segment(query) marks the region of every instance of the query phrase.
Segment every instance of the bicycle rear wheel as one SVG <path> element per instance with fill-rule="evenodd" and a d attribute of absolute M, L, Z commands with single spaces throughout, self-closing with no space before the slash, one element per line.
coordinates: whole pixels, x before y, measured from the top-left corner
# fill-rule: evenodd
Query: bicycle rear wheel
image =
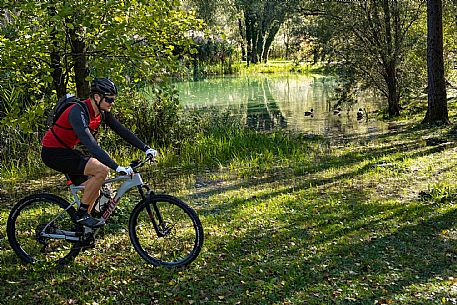
<path fill-rule="evenodd" d="M 178 267 L 187 265 L 193 261 L 198 255 L 201 249 L 203 242 L 203 228 L 196 212 L 189 206 L 179 199 L 168 195 L 153 195 L 151 198 L 141 202 L 135 207 L 131 214 L 129 222 L 129 235 L 134 248 L 145 261 L 156 266 Z"/>
<path fill-rule="evenodd" d="M 52 238 L 43 236 L 43 233 L 48 234 L 65 235 L 64 232 L 82 232 L 83 228 L 72 221 L 76 219 L 75 210 L 66 200 L 55 195 L 43 193 L 44 194 L 34 194 L 26 197 L 19 201 L 13 208 L 9 216 L 7 223 L 7 234 L 10 245 L 23 262 L 29 263 L 33 263 L 37 262 L 46 264 L 51 263 L 63 264 L 72 260 L 80 251 L 80 247 L 77 247 L 77 243 L 61 238 Z"/>

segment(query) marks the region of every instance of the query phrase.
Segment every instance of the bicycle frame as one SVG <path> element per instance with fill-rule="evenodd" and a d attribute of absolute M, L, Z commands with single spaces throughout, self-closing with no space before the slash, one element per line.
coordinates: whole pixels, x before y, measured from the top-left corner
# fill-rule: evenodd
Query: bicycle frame
<path fill-rule="evenodd" d="M 117 181 L 125 180 L 118 189 L 115 196 L 108 202 L 108 206 L 103 210 L 102 218 L 106 221 L 112 213 L 120 200 L 130 189 L 137 187 L 142 199 L 145 200 L 146 198 L 143 188 L 147 189 L 147 195 L 150 196 L 151 192 L 149 186 L 144 184 L 142 179 L 140 173 L 136 173 L 131 176 L 124 175 L 109 179 L 106 179 L 103 184 L 110 184 Z M 169 229 L 164 222 L 160 211 L 155 203 L 153 203 L 154 214 L 150 206 L 145 207 L 155 230 L 159 237 L 163 237 L 168 233 Z M 78 241 L 81 238 L 74 232 L 64 230 L 60 230 L 55 233 L 44 233 L 47 227 L 65 211 L 63 211 L 47 224 L 47 226 L 43 229 L 42 236 L 50 238 L 63 239 Z M 85 189 L 85 185 L 78 185 L 70 184 L 69 187 L 74 200 L 66 209 L 67 210 L 76 203 L 78 209 L 81 205 L 81 202 L 77 193 Z M 97 229 L 94 230 L 88 227 L 84 227 L 84 234 L 90 234 L 99 230 Z M 154 216 L 155 213 L 157 220 Z M 145 159 L 142 164 L 146 161 Z"/>
<path fill-rule="evenodd" d="M 114 210 L 117 204 L 126 192 L 133 188 L 137 186 L 141 191 L 141 188 L 144 184 L 140 174 L 136 173 L 132 176 L 120 176 L 113 178 L 105 180 L 103 184 L 110 184 L 117 181 L 126 180 L 119 188 L 116 192 L 116 195 L 109 201 L 108 206 L 103 213 L 102 217 L 103 217 L 106 221 Z M 78 194 L 79 191 L 84 190 L 85 186 L 81 185 L 82 186 L 76 186 L 72 183 L 69 187 L 74 199 L 73 205 L 75 202 L 79 208 L 81 204 Z M 140 190 L 140 194 L 144 197 L 144 195 Z"/>
<path fill-rule="evenodd" d="M 102 216 L 106 221 L 110 216 L 114 210 L 117 204 L 123 196 L 128 191 L 138 185 L 141 196 L 142 196 L 144 200 L 144 194 L 141 188 L 144 184 L 141 177 L 140 173 L 136 173 L 132 176 L 120 176 L 113 178 L 105 180 L 103 184 L 110 184 L 117 181 L 126 180 L 119 188 L 116 193 L 115 197 L 110 200 Z M 54 233 L 42 233 L 42 236 L 50 238 L 63 239 L 77 241 L 81 240 L 78 235 L 74 232 L 63 230 L 58 230 L 58 232 Z M 76 203 L 79 209 L 81 203 L 77 192 L 84 190 L 85 186 L 77 186 L 72 184 L 69 185 L 70 191 L 74 199 L 74 202 L 68 206 L 66 210 Z M 64 211 L 63 211 L 47 224 L 43 230 L 43 232 L 47 229 L 47 227 L 53 223 Z M 85 230 L 88 232 L 92 232 L 92 229 L 88 228 Z"/>

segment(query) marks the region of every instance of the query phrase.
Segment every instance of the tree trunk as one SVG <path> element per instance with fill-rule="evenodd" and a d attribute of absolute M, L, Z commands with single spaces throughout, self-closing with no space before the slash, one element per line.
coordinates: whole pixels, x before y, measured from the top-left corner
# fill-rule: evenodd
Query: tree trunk
<path fill-rule="evenodd" d="M 246 11 L 244 12 L 245 18 L 245 24 L 246 36 L 245 34 L 246 40 L 246 58 L 248 67 L 251 60 L 252 46 L 252 31 L 250 11 Z"/>
<path fill-rule="evenodd" d="M 245 14 L 246 39 L 247 47 L 247 62 L 256 64 L 259 60 L 259 39 L 261 39 L 259 24 L 259 15 L 251 11 L 246 11 Z"/>
<path fill-rule="evenodd" d="M 253 14 L 252 18 L 251 19 L 251 63 L 257 64 L 258 60 L 258 42 L 260 38 L 259 23 L 258 17 L 257 14 Z"/>
<path fill-rule="evenodd" d="M 58 51 L 55 39 L 55 35 L 51 34 L 51 38 L 53 41 L 53 50 L 52 50 L 50 55 L 51 63 L 51 67 L 53 70 L 51 74 L 53 81 L 53 86 L 56 91 L 57 98 L 59 98 L 64 95 L 66 94 L 66 84 L 64 80 L 63 70 L 61 64 L 61 59 L 60 52 Z"/>
<path fill-rule="evenodd" d="M 75 76 L 75 80 L 77 95 L 80 98 L 88 98 L 90 93 L 89 82 L 85 79 L 89 75 L 88 70 L 88 66 L 86 58 L 86 45 L 84 40 L 80 39 L 75 30 L 70 30 L 70 34 L 72 54 L 74 72 Z"/>
<path fill-rule="evenodd" d="M 267 62 L 270 49 L 273 40 L 285 18 L 286 13 L 287 13 L 284 7 L 285 4 L 280 1 L 261 1 L 259 2 L 247 1 L 242 5 L 245 7 L 244 14 L 246 32 L 247 60 L 248 63 L 257 63 L 261 61 Z"/>
<path fill-rule="evenodd" d="M 386 74 L 387 76 L 386 81 L 388 92 L 388 113 L 390 117 L 400 116 L 400 107 L 399 102 L 400 96 L 398 88 L 397 74 L 396 71 L 395 62 L 392 60 L 386 68 Z"/>
<path fill-rule="evenodd" d="M 199 60 L 195 58 L 193 64 L 193 80 L 196 81 L 198 80 L 199 76 Z"/>
<path fill-rule="evenodd" d="M 389 0 L 383 0 L 382 6 L 384 13 L 384 24 L 386 31 L 386 51 L 384 56 L 385 58 L 385 79 L 387 87 L 388 93 L 388 113 L 390 117 L 400 116 L 400 109 L 399 102 L 400 96 L 398 87 L 397 72 L 397 68 L 396 57 L 394 53 L 393 37 L 391 22 L 391 17 L 390 4 Z"/>
<path fill-rule="evenodd" d="M 238 18 L 238 23 L 241 39 L 241 56 L 242 60 L 246 61 L 247 60 L 246 53 L 245 45 L 246 39 L 245 30 L 243 30 L 242 19 L 240 18 Z"/>
<path fill-rule="evenodd" d="M 257 58 L 258 62 L 262 62 L 264 59 L 263 57 L 265 45 L 266 35 L 265 31 L 262 29 L 260 30 L 259 31 L 257 45 L 256 49 L 257 53 Z"/>
<path fill-rule="evenodd" d="M 50 61 L 52 70 L 51 74 L 53 81 L 53 86 L 56 91 L 57 99 L 66 94 L 66 84 L 64 80 L 63 68 L 61 61 L 61 55 L 59 43 L 57 37 L 57 31 L 52 23 L 50 26 L 53 27 L 50 36 L 52 42 L 51 46 Z M 54 6 L 50 5 L 49 4 L 48 9 L 50 16 L 56 16 L 56 12 Z"/>
<path fill-rule="evenodd" d="M 274 40 L 274 39 L 280 28 L 280 24 L 279 22 L 275 22 L 271 27 L 270 29 L 264 45 L 264 48 L 262 58 L 265 63 L 267 63 L 269 54 L 270 48 Z"/>
<path fill-rule="evenodd" d="M 287 34 L 285 33 L 284 34 L 285 53 L 285 59 L 288 60 L 289 60 L 289 38 Z"/>
<path fill-rule="evenodd" d="M 428 80 L 428 109 L 425 117 L 423 123 L 444 124 L 448 124 L 449 122 L 447 104 L 444 71 L 443 44 L 442 13 L 442 0 L 427 0 L 427 25 L 428 29 L 427 50 Z"/>

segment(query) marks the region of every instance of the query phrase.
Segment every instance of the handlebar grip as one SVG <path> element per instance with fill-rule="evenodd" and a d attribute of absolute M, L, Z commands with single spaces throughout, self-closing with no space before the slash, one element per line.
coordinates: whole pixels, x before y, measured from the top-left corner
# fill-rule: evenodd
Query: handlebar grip
<path fill-rule="evenodd" d="M 138 159 L 131 161 L 130 166 L 131 168 L 135 168 L 136 167 L 140 164 L 140 160 Z"/>

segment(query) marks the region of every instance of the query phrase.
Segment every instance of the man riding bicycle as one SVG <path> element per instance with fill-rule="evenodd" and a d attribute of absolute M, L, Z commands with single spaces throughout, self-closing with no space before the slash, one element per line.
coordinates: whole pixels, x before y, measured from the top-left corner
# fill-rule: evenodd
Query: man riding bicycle
<path fill-rule="evenodd" d="M 114 83 L 107 78 L 95 78 L 91 85 L 90 97 L 79 104 L 75 103 L 66 109 L 60 116 L 55 123 L 45 134 L 42 140 L 42 149 L 41 156 L 44 163 L 49 167 L 68 175 L 73 183 L 85 185 L 84 193 L 81 200 L 81 206 L 77 214 L 79 224 L 94 228 L 104 225 L 104 220 L 93 218 L 90 214 L 98 197 L 102 184 L 107 177 L 110 169 L 114 170 L 119 173 L 133 174 L 132 168 L 120 166 L 99 146 L 94 136 L 102 121 L 127 142 L 149 155 L 156 156 L 157 152 L 138 139 L 130 130 L 125 127 L 112 115 L 111 110 L 117 94 L 117 89 Z M 79 143 L 83 144 L 93 157 L 86 156 L 74 148 Z M 86 105 L 88 110 L 84 109 L 82 103 Z"/>

